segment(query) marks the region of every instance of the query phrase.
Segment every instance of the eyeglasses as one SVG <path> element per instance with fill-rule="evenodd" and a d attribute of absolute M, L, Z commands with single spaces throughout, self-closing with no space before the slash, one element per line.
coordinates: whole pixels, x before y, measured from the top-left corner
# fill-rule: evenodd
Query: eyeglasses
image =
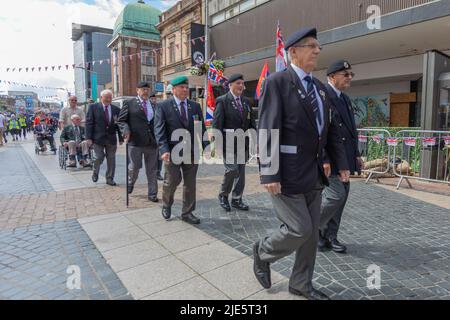
<path fill-rule="evenodd" d="M 319 45 L 313 44 L 310 44 L 306 45 L 299 45 L 294 47 L 305 47 L 309 48 L 313 50 L 316 49 L 320 49 L 318 50 L 322 51 L 323 47 Z"/>

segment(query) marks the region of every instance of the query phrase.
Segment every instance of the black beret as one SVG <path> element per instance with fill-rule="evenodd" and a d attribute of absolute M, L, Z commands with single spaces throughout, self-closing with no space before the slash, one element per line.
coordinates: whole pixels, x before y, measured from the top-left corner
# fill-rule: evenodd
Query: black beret
<path fill-rule="evenodd" d="M 312 37 L 317 39 L 317 32 L 316 28 L 306 27 L 297 31 L 289 36 L 285 44 L 285 49 L 286 51 L 291 47 L 296 44 L 303 39 L 308 37 Z"/>
<path fill-rule="evenodd" d="M 351 66 L 349 62 L 345 60 L 338 60 L 329 66 L 327 71 L 327 75 L 329 75 L 340 71 L 345 70 L 351 69 Z"/>
<path fill-rule="evenodd" d="M 236 73 L 238 74 L 234 74 L 229 77 L 228 82 L 228 83 L 232 83 L 238 80 L 244 80 L 244 78 L 242 74 Z"/>
<path fill-rule="evenodd" d="M 148 96 L 151 98 L 156 97 L 156 93 L 154 92 L 153 92 Z"/>
<path fill-rule="evenodd" d="M 150 84 L 149 83 L 145 81 L 141 81 L 140 83 L 139 81 L 137 88 L 150 88 Z"/>

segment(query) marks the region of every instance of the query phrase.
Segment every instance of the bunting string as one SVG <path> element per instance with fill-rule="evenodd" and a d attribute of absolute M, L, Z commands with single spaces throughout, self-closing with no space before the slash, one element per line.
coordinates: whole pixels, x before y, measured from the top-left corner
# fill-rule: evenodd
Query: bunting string
<path fill-rule="evenodd" d="M 89 69 L 93 66 L 97 65 L 101 65 L 105 63 L 110 65 L 112 63 L 111 59 L 104 59 L 100 60 L 93 60 L 93 61 L 76 64 L 67 64 L 48 66 L 42 66 L 24 67 L 20 66 L 12 67 L 6 67 L 0 68 L 0 71 L 4 71 L 7 73 L 25 73 L 57 71 L 64 71 L 73 70 L 77 68 Z M 161 47 L 136 53 L 122 56 L 122 62 L 133 61 L 133 57 L 137 57 L 138 60 L 144 59 L 151 54 L 157 55 L 159 51 L 160 54 L 163 49 L 170 49 L 170 47 Z M 202 36 L 185 41 L 184 44 L 188 44 L 190 41 L 194 46 L 197 41 L 205 42 L 205 38 L 206 37 Z M 175 44 L 176 48 L 179 49 L 181 44 L 177 43 L 179 44 Z"/>

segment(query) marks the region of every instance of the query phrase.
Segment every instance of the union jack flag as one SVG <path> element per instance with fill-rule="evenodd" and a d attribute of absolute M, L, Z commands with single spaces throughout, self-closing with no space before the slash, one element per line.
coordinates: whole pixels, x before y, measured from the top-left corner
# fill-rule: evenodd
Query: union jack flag
<path fill-rule="evenodd" d="M 287 53 L 286 53 L 283 39 L 279 22 L 278 23 L 277 27 L 276 44 L 276 72 L 282 71 L 286 69 L 287 67 Z"/>
<path fill-rule="evenodd" d="M 209 64 L 208 79 L 210 80 L 218 83 L 223 85 L 228 79 L 224 76 L 222 72 L 216 69 L 212 62 Z"/>

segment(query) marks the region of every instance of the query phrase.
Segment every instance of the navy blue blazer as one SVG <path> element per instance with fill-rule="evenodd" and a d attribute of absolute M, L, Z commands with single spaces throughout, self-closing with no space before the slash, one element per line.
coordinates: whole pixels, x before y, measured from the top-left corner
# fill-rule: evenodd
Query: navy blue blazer
<path fill-rule="evenodd" d="M 330 119 L 330 100 L 326 88 L 318 79 L 314 78 L 313 80 L 323 104 L 324 118 L 324 130 L 319 134 L 311 102 L 295 71 L 290 65 L 286 70 L 272 74 L 266 81 L 259 105 L 259 139 L 258 144 L 260 156 L 267 151 L 268 159 L 260 158 L 261 178 L 261 184 L 280 183 L 283 194 L 292 195 L 308 193 L 313 190 L 321 179 L 325 185 L 330 185 L 324 173 L 323 166 L 323 149 L 327 152 L 329 156 L 337 165 L 340 170 L 348 170 L 345 152 L 337 127 Z M 261 137 L 261 130 L 266 130 L 269 134 L 265 142 Z M 279 138 L 270 134 L 270 130 L 278 130 Z M 279 154 L 279 166 L 275 166 L 276 154 Z M 272 142 L 276 149 L 271 152 Z"/>
<path fill-rule="evenodd" d="M 188 114 L 188 124 L 186 127 L 183 123 L 179 109 L 174 98 L 172 97 L 157 104 L 154 127 L 155 135 L 161 155 L 170 151 L 182 140 L 172 140 L 171 137 L 173 132 L 178 129 L 188 130 L 191 138 L 191 152 L 194 153 L 194 140 L 196 137 L 194 131 L 194 121 L 198 121 L 201 122 L 202 133 L 202 137 L 198 137 L 202 143 L 203 149 L 210 143 L 203 141 L 203 136 L 206 131 L 203 114 L 201 107 L 198 103 L 188 100 L 187 104 Z"/>
<path fill-rule="evenodd" d="M 346 94 L 342 93 L 342 99 L 338 97 L 334 89 L 328 84 L 326 86 L 331 102 L 331 111 L 332 121 L 336 123 L 336 125 L 339 130 L 339 135 L 345 148 L 348 165 L 352 174 L 356 172 L 360 173 L 361 171 L 357 159 L 360 155 L 358 144 L 358 134 L 355 122 L 354 115 L 350 99 Z M 325 162 L 331 162 L 332 174 L 337 175 L 339 171 L 336 164 L 325 156 Z"/>
<path fill-rule="evenodd" d="M 93 144 L 104 145 L 117 145 L 117 136 L 120 142 L 124 141 L 117 122 L 118 117 L 120 112 L 120 108 L 116 106 L 111 105 L 112 116 L 109 124 L 105 123 L 105 114 L 104 109 L 102 103 L 97 103 L 89 106 L 88 111 L 86 117 L 86 126 L 85 124 L 86 138 L 88 140 L 93 140 Z"/>

